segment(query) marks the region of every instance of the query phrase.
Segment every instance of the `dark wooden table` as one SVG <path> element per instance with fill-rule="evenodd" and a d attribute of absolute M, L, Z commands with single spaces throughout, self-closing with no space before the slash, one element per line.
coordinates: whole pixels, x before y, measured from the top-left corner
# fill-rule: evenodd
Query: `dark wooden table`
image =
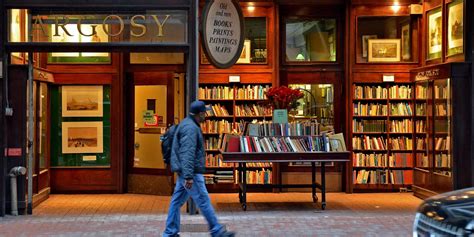
<path fill-rule="evenodd" d="M 312 187 L 312 194 L 313 202 L 317 203 L 318 199 L 316 192 L 316 189 L 320 189 L 322 198 L 321 207 L 324 210 L 326 206 L 326 185 L 325 168 L 326 162 L 349 162 L 350 158 L 350 152 L 314 152 L 292 153 L 287 152 L 269 153 L 252 153 L 230 152 L 226 152 L 220 151 L 223 157 L 223 162 L 232 163 L 238 163 L 239 181 L 238 179 L 239 187 L 239 200 L 244 211 L 247 209 L 247 180 L 246 175 L 247 167 L 247 163 L 266 162 L 278 163 L 299 162 L 311 162 L 312 172 L 312 184 L 263 184 L 264 187 L 277 188 L 293 188 Z M 321 183 L 316 183 L 316 169 L 315 162 L 321 162 Z"/>

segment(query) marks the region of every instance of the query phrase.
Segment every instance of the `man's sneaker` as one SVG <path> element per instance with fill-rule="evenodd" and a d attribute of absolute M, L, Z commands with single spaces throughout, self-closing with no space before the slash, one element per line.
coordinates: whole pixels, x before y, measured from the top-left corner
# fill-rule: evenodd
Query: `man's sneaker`
<path fill-rule="evenodd" d="M 231 231 L 225 231 L 218 236 L 220 237 L 234 237 L 236 233 Z"/>

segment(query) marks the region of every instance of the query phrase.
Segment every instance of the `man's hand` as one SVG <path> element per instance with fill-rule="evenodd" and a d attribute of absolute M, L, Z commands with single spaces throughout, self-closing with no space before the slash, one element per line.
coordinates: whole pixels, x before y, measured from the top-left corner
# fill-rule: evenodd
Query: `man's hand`
<path fill-rule="evenodd" d="M 186 179 L 185 182 L 185 188 L 190 189 L 192 188 L 193 183 L 193 179 Z"/>

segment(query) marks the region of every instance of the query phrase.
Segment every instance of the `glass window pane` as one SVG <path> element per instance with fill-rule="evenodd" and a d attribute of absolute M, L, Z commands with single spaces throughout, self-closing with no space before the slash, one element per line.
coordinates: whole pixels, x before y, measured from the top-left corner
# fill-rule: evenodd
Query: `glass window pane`
<path fill-rule="evenodd" d="M 290 84 L 289 87 L 294 89 L 298 88 L 303 91 L 304 97 L 298 101 L 299 105 L 297 106 L 296 113 L 296 117 L 316 117 L 318 121 L 324 126 L 330 126 L 334 127 L 334 86 L 331 84 Z"/>
<path fill-rule="evenodd" d="M 298 19 L 286 19 L 286 61 L 293 62 L 332 62 L 336 61 L 336 19 L 330 19 L 306 20 Z"/>
<path fill-rule="evenodd" d="M 39 136 L 38 140 L 39 154 L 39 159 L 40 157 L 39 164 L 40 170 L 45 169 L 47 169 L 47 164 L 46 151 L 48 142 L 46 142 L 47 137 L 47 112 L 48 100 L 47 102 L 48 94 L 48 87 L 46 83 L 40 83 L 39 110 L 38 112 L 39 116 L 38 132 Z"/>
<path fill-rule="evenodd" d="M 267 40 L 266 17 L 246 17 L 245 20 L 245 38 L 244 47 L 250 46 L 249 50 L 245 48 L 244 49 L 238 63 L 244 63 L 250 59 L 250 63 L 267 63 Z M 249 58 L 245 53 L 250 52 Z M 247 50 L 247 52 L 244 51 Z"/>

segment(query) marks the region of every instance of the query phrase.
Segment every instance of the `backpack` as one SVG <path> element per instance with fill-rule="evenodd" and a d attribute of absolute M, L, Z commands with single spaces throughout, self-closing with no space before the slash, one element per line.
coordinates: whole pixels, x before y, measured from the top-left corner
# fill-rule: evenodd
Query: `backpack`
<path fill-rule="evenodd" d="M 176 125 L 173 125 L 162 135 L 160 139 L 162 143 L 161 142 L 162 153 L 163 159 L 165 164 L 170 164 L 171 154 L 173 141 L 175 133 L 177 130 L 178 124 L 174 124 Z"/>

